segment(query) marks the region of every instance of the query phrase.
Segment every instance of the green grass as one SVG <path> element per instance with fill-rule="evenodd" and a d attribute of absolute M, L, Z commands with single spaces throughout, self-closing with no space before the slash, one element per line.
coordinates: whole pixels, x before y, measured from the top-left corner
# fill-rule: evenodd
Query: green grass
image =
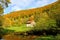
<path fill-rule="evenodd" d="M 57 37 L 51 36 L 40 36 L 40 37 L 33 39 L 36 40 L 60 40 L 59 37 L 60 39 L 60 37 L 55 36 Z"/>
<path fill-rule="evenodd" d="M 4 28 L 4 29 L 13 30 L 16 32 L 24 32 L 29 31 L 33 29 L 32 27 L 26 27 L 26 25 L 23 25 L 19 26 L 13 26 Z"/>

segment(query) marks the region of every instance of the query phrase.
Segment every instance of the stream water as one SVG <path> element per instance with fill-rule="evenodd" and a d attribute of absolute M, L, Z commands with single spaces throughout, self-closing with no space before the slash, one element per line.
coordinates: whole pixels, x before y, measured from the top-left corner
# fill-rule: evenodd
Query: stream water
<path fill-rule="evenodd" d="M 4 40 L 5 39 L 0 39 L 0 40 Z"/>

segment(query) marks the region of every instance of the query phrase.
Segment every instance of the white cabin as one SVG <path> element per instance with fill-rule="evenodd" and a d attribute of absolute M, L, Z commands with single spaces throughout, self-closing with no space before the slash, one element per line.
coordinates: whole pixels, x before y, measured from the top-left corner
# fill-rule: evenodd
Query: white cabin
<path fill-rule="evenodd" d="M 34 27 L 36 25 L 35 21 L 28 21 L 26 25 L 28 27 Z"/>

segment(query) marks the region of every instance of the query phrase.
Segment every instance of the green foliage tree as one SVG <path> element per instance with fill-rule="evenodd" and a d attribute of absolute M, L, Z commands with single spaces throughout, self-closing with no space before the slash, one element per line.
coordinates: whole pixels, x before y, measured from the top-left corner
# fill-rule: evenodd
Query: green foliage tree
<path fill-rule="evenodd" d="M 41 15 L 39 19 L 38 17 L 38 21 L 37 21 L 35 29 L 38 30 L 48 29 L 54 27 L 56 27 L 56 21 L 54 19 L 50 18 L 46 12 L 45 11 L 42 15 L 42 17 Z"/>
<path fill-rule="evenodd" d="M 35 12 L 34 16 L 35 20 L 34 18 L 35 22 L 39 22 L 38 21 L 40 17 L 40 12 Z"/>
<path fill-rule="evenodd" d="M 41 30 L 46 29 L 46 30 L 50 28 L 56 27 L 56 21 L 52 19 L 44 20 L 45 19 L 41 19 L 37 22 L 36 29 L 37 30 Z"/>
<path fill-rule="evenodd" d="M 53 5 L 51 9 L 50 9 L 48 13 L 50 17 L 51 18 L 57 21 L 56 22 L 57 27 L 60 27 L 60 8 L 59 10 L 60 6 L 60 3 L 58 2 L 57 4 Z"/>

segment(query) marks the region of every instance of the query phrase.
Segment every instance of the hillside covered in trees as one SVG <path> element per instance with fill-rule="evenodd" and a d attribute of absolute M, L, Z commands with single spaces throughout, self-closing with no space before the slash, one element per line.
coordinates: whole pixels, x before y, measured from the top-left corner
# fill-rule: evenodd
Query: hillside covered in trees
<path fill-rule="evenodd" d="M 4 15 L 5 20 L 3 26 L 11 26 L 18 25 L 18 26 L 26 23 L 27 21 L 27 20 L 31 19 L 29 20 L 34 20 L 37 24 L 35 25 L 42 26 L 42 24 L 45 26 L 59 26 L 60 24 L 60 1 L 58 0 L 58 1 L 51 4 L 47 5 L 43 7 L 32 9 L 19 11 L 9 13 L 9 14 Z"/>

